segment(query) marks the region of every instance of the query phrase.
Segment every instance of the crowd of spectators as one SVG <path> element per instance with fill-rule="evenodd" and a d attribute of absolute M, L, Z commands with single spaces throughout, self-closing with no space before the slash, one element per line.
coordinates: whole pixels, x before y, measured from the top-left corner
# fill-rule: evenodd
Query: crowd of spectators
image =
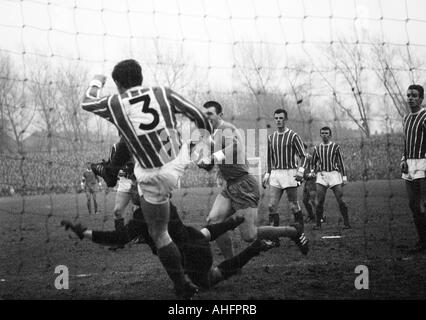
<path fill-rule="evenodd" d="M 99 148 L 82 151 L 65 151 L 48 153 L 44 152 L 23 154 L 0 154 L 0 196 L 8 196 L 16 193 L 29 195 L 34 194 L 79 192 L 81 177 L 87 161 L 97 161 L 101 158 L 107 158 L 107 153 L 99 154 Z M 399 165 L 403 149 L 403 140 L 401 135 L 380 135 L 365 139 L 356 139 L 341 141 L 337 141 L 341 146 L 346 167 L 349 181 L 362 180 L 393 179 L 400 178 Z M 216 168 L 209 173 L 192 164 L 186 171 L 180 182 L 181 188 L 190 187 L 212 187 L 217 185 L 217 172 Z"/>

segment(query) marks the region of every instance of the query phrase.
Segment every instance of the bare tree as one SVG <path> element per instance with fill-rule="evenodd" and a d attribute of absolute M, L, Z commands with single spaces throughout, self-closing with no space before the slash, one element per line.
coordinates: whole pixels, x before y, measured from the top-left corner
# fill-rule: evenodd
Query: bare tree
<path fill-rule="evenodd" d="M 77 147 L 84 148 L 85 139 L 89 134 L 88 122 L 90 118 L 88 112 L 83 112 L 80 107 L 81 97 L 83 96 L 87 81 L 87 70 L 80 65 L 71 62 L 70 64 L 59 66 L 55 72 L 55 88 L 57 92 L 58 106 L 58 116 L 60 119 L 64 133 L 70 140 L 73 146 Z"/>
<path fill-rule="evenodd" d="M 47 61 L 37 60 L 31 65 L 29 80 L 29 90 L 32 100 L 35 104 L 38 112 L 39 118 L 42 122 L 43 128 L 47 133 L 47 149 L 50 154 L 53 147 L 53 138 L 58 132 L 60 121 L 58 106 L 58 95 L 54 81 L 55 77 L 55 73 L 53 67 Z"/>
<path fill-rule="evenodd" d="M 416 70 L 420 70 L 422 66 L 422 62 L 414 56 L 409 51 L 396 47 L 391 47 L 384 42 L 380 42 L 376 40 L 374 45 L 371 47 L 373 65 L 372 68 L 375 72 L 378 79 L 385 89 L 386 93 L 389 97 L 392 104 L 398 114 L 402 118 L 409 110 L 406 101 L 405 92 L 408 83 L 412 83 L 417 81 L 419 76 Z"/>
<path fill-rule="evenodd" d="M 4 123 L 4 127 L 6 134 L 10 133 L 16 143 L 18 153 L 23 154 L 24 152 L 24 146 L 23 142 L 28 129 L 33 122 L 35 115 L 35 105 L 31 104 L 27 104 L 25 97 L 25 85 L 22 81 L 18 81 L 18 76 L 14 70 L 14 66 L 10 57 L 3 54 L 0 58 L 0 104 Z"/>
<path fill-rule="evenodd" d="M 370 136 L 369 113 L 369 103 L 364 93 L 363 88 L 366 81 L 366 51 L 357 43 L 353 44 L 344 40 L 340 40 L 323 51 L 330 65 L 334 66 L 335 71 L 343 83 L 332 83 L 327 77 L 324 72 L 319 71 L 322 78 L 332 92 L 336 105 L 342 109 L 348 116 L 367 137 Z M 338 88 L 342 85 L 349 88 L 351 92 L 349 102 Z"/>
<path fill-rule="evenodd" d="M 153 40 L 152 45 L 140 51 L 140 56 L 142 56 L 142 61 L 148 61 L 144 66 L 148 69 L 148 77 L 151 77 L 155 85 L 167 86 L 179 92 L 196 92 L 196 88 L 200 85 L 198 78 L 194 77 L 195 71 L 195 66 L 193 62 L 193 59 L 189 53 L 183 50 L 183 47 L 178 48 L 170 46 L 161 45 L 159 40 Z"/>

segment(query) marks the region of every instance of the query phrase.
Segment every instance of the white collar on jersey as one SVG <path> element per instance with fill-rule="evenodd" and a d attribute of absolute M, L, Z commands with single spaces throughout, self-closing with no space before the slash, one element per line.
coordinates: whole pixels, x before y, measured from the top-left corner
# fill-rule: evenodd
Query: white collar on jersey
<path fill-rule="evenodd" d="M 321 143 L 321 145 L 326 146 L 328 146 L 332 144 L 332 141 L 329 141 L 327 144 Z"/>

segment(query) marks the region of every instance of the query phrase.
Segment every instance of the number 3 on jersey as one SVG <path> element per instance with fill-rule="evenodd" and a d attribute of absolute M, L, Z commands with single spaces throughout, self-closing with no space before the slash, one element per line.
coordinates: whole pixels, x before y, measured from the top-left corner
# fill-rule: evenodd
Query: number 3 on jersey
<path fill-rule="evenodd" d="M 153 131 L 164 127 L 164 121 L 162 118 L 160 108 L 155 98 L 152 102 L 150 94 L 145 94 L 131 99 L 129 99 L 129 104 L 138 108 L 137 111 L 139 114 L 140 124 L 138 125 L 139 129 L 145 132 L 148 131 Z"/>

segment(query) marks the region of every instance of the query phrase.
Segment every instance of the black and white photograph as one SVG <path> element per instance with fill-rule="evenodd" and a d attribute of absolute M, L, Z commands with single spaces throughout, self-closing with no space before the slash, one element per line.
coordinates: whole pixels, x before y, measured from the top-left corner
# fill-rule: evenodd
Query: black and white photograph
<path fill-rule="evenodd" d="M 261 301 L 330 300 L 426 300 L 426 109 L 424 99 L 426 80 L 426 0 L 0 0 L 0 300 L 144 300 L 167 301 L 156 314 L 192 318 L 231 315 L 254 317 L 262 312 Z"/>

